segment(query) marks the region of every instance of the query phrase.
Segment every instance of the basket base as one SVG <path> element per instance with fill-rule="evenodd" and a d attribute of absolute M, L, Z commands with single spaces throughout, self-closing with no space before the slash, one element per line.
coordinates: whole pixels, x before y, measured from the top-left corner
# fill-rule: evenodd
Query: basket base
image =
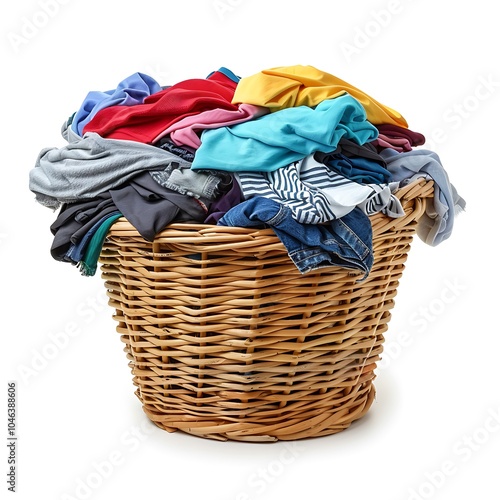
<path fill-rule="evenodd" d="M 169 432 L 179 431 L 198 437 L 222 441 L 263 442 L 288 441 L 332 435 L 340 432 L 350 427 L 352 423 L 362 418 L 369 410 L 374 400 L 376 391 L 374 385 L 370 382 L 360 389 L 360 393 L 348 404 L 343 404 L 335 407 L 316 410 L 314 415 L 299 415 L 294 418 L 284 413 L 279 419 L 268 419 L 274 421 L 265 423 L 243 418 L 239 420 L 218 418 L 209 419 L 193 416 L 181 415 L 170 415 L 144 404 L 143 409 L 149 419 L 160 428 Z M 141 399 L 139 391 L 136 391 L 137 398 Z"/>

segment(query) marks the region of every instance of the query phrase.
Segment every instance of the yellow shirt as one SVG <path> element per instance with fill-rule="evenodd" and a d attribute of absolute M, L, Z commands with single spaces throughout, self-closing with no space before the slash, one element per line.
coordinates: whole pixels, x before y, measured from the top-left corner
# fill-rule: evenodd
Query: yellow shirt
<path fill-rule="evenodd" d="M 310 107 L 314 107 L 324 100 L 334 98 L 347 93 L 358 100 L 365 109 L 368 121 L 375 125 L 380 124 L 391 124 L 407 128 L 408 124 L 403 116 L 398 112 L 380 103 L 365 93 L 348 83 L 332 75 L 319 70 L 311 66 L 294 65 L 296 66 L 279 67 L 268 69 L 249 77 L 242 78 L 238 84 L 232 102 L 234 104 L 246 103 L 266 107 L 273 111 L 303 105 Z"/>

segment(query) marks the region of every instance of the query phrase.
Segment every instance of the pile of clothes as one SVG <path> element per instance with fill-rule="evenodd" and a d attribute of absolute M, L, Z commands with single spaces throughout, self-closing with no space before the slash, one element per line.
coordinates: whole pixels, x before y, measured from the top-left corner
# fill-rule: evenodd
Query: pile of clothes
<path fill-rule="evenodd" d="M 111 225 L 123 215 L 148 242 L 172 222 L 191 222 L 246 227 L 272 227 L 281 241 L 301 274 L 326 266 L 340 266 L 362 271 L 362 279 L 366 279 L 373 263 L 370 215 L 381 212 L 393 218 L 405 215 L 395 191 L 418 178 L 433 179 L 435 190 L 417 234 L 429 245 L 437 245 L 451 235 L 455 215 L 465 208 L 465 202 L 453 186 L 437 154 L 422 148 L 426 140 L 421 133 L 411 130 L 402 115 L 343 80 L 311 66 L 297 65 L 267 69 L 242 79 L 224 66 L 202 78 L 187 79 L 165 87 L 146 74 L 136 73 L 119 82 L 114 90 L 89 92 L 78 110 L 63 123 L 61 132 L 68 144 L 61 148 L 43 148 L 29 174 L 29 186 L 37 202 L 59 212 L 50 228 L 54 238 L 50 251 L 53 259 L 74 264 L 83 275 L 94 276 L 102 245 Z"/>

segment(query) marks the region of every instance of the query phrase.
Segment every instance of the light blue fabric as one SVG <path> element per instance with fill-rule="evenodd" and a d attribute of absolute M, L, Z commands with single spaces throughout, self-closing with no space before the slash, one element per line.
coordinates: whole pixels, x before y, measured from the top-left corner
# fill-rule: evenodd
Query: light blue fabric
<path fill-rule="evenodd" d="M 216 169 L 234 172 L 249 171 L 274 171 L 317 151 L 328 152 L 335 150 L 340 139 L 344 137 L 362 145 L 378 137 L 378 130 L 366 118 L 366 113 L 362 105 L 349 94 L 332 99 L 324 100 L 314 108 L 303 106 L 283 109 L 236 125 L 203 131 L 201 138 L 202 143 L 197 151 L 192 165 L 192 169 Z"/>
<path fill-rule="evenodd" d="M 87 95 L 79 109 L 74 116 L 71 126 L 73 131 L 82 136 L 84 127 L 94 116 L 98 111 L 104 108 L 115 105 L 120 105 L 129 106 L 142 103 L 146 97 L 161 90 L 161 85 L 151 77 L 142 73 L 137 72 L 122 80 L 115 89 L 107 91 L 90 91 Z"/>
<path fill-rule="evenodd" d="M 450 237 L 453 229 L 455 215 L 466 209 L 466 202 L 458 193 L 451 183 L 438 155 L 432 151 L 424 149 L 413 149 L 412 151 L 399 153 L 391 148 L 386 148 L 379 153 L 385 161 L 394 181 L 400 181 L 400 187 L 420 178 L 430 179 L 434 180 L 434 197 L 427 200 L 425 213 L 420 220 L 417 229 L 417 233 L 421 240 L 432 246 L 436 246 Z"/>
<path fill-rule="evenodd" d="M 191 164 L 180 157 L 160 148 L 134 141 L 102 138 L 97 133 L 88 132 L 80 141 L 70 143 L 60 149 L 52 147 L 41 149 L 34 168 L 29 171 L 29 188 L 36 196 L 36 200 L 44 206 L 56 209 L 62 204 L 91 198 L 123 184 L 142 171 L 165 170 L 173 161 L 181 168 L 189 168 Z"/>

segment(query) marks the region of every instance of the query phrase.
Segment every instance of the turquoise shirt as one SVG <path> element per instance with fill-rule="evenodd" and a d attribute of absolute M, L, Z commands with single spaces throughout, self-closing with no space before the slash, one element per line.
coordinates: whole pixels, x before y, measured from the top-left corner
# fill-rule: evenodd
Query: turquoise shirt
<path fill-rule="evenodd" d="M 345 137 L 360 145 L 378 138 L 378 129 L 366 119 L 366 113 L 359 101 L 346 93 L 336 98 L 323 101 L 315 107 L 301 106 L 283 109 L 240 124 L 203 131 L 201 138 L 201 146 L 198 148 L 191 169 L 215 169 L 235 172 L 244 171 L 272 171 L 289 164 L 317 151 L 328 152 L 335 150 L 341 137 Z"/>

